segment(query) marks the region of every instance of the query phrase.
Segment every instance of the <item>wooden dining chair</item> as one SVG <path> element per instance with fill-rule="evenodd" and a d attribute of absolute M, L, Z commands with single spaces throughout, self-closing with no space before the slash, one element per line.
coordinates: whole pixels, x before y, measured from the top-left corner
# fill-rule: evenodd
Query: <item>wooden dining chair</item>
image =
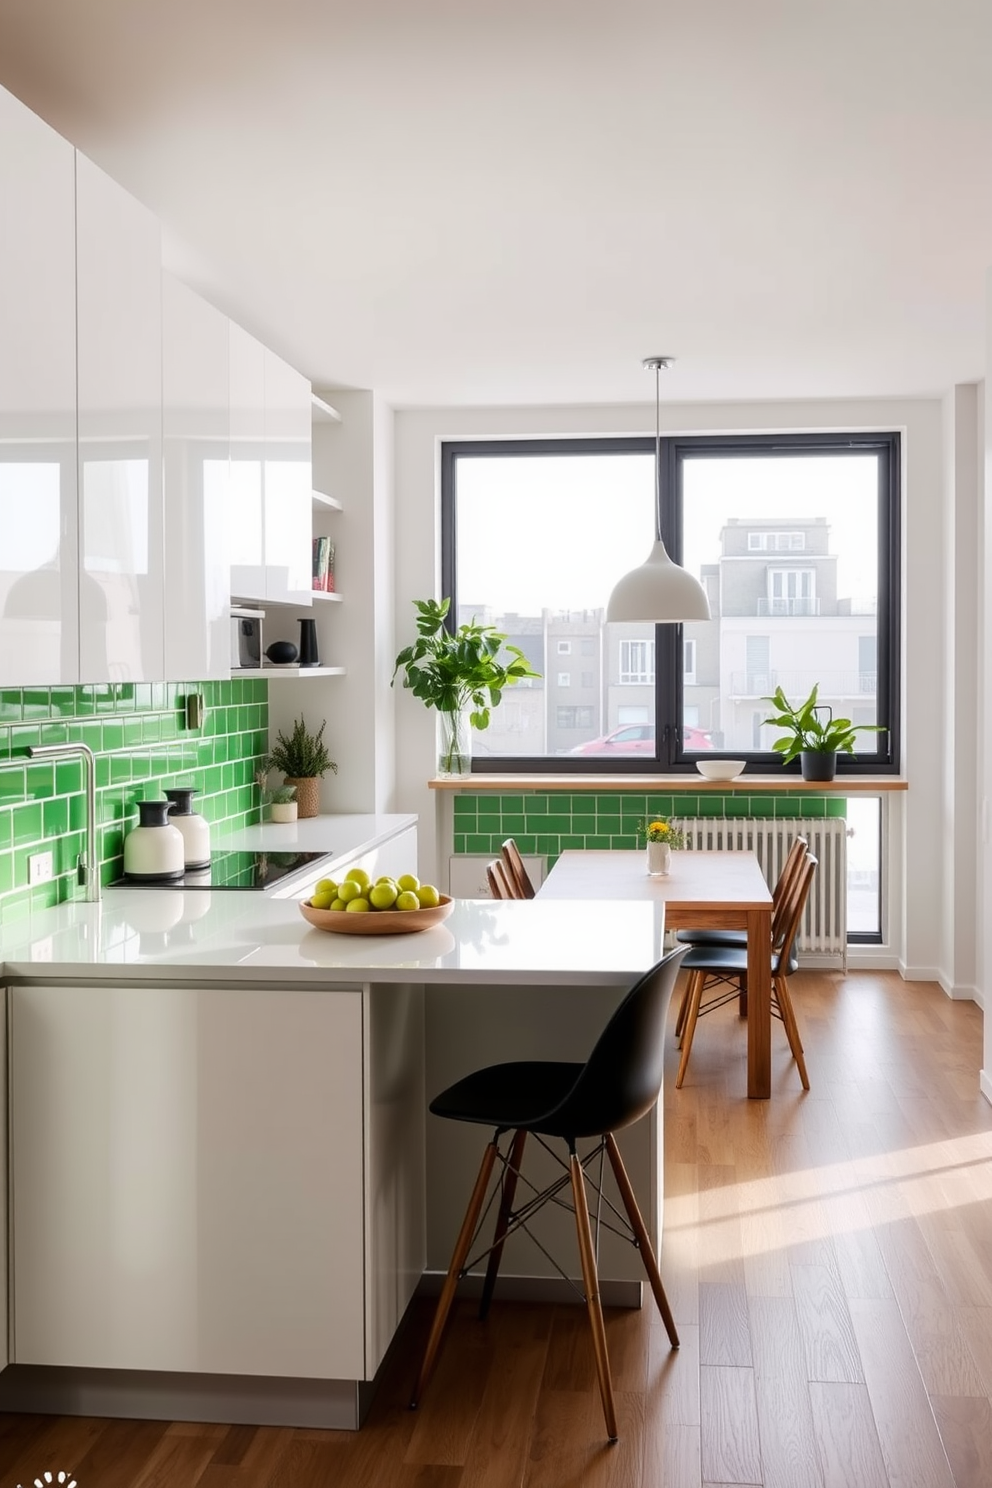
<path fill-rule="evenodd" d="M 677 931 L 674 938 L 677 942 L 694 946 L 714 946 L 747 948 L 747 929 L 686 928 Z M 792 889 L 808 851 L 808 839 L 798 835 L 792 843 L 772 893 L 773 919 L 783 899 Z M 681 1037 L 689 1002 L 689 986 L 687 982 L 683 992 L 676 1024 L 676 1037 Z M 741 978 L 738 990 L 739 1011 L 742 1018 L 747 1012 L 747 982 L 746 973 Z"/>
<path fill-rule="evenodd" d="M 772 986 L 771 1013 L 782 1021 L 805 1091 L 810 1088 L 803 1047 L 787 980 L 798 968 L 795 944 L 818 859 L 807 851 L 790 886 L 773 915 L 770 946 Z M 742 981 L 747 975 L 747 947 L 698 945 L 689 948 L 682 963 L 689 976 L 684 1024 L 681 1034 L 681 1055 L 675 1088 L 682 1086 L 699 1017 L 738 996 Z M 707 988 L 723 988 L 717 991 L 704 1004 L 703 995 Z"/>
<path fill-rule="evenodd" d="M 486 872 L 490 892 L 493 899 L 507 900 L 520 897 L 515 891 L 511 883 L 504 863 L 501 858 L 495 858 L 487 865 Z"/>
<path fill-rule="evenodd" d="M 511 881 L 516 891 L 514 897 L 526 899 L 534 899 L 536 891 L 524 864 L 515 840 L 511 837 L 502 843 L 501 856 Z"/>

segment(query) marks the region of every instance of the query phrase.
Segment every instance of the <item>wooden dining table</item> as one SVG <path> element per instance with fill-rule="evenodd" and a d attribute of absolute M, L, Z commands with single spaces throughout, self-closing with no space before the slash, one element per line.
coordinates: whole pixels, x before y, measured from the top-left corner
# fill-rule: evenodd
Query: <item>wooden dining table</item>
<path fill-rule="evenodd" d="M 542 898 L 599 901 L 645 899 L 664 902 L 666 928 L 746 928 L 748 948 L 747 1095 L 755 1100 L 771 1097 L 771 930 L 772 896 L 753 851 L 674 851 L 668 876 L 648 875 L 645 851 L 615 850 L 594 851 L 570 850 L 562 852 L 537 893 Z"/>

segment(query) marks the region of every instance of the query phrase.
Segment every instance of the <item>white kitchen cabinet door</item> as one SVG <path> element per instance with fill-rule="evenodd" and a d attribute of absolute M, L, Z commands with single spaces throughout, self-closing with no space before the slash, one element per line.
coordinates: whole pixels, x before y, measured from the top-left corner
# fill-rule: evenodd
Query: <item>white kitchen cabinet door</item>
<path fill-rule="evenodd" d="M 311 465 L 312 407 L 310 383 L 274 353 L 266 349 L 264 362 L 265 396 L 264 533 L 267 601 L 312 605 L 312 470 Z"/>
<path fill-rule="evenodd" d="M 75 261 L 75 154 L 73 147 L 7 92 L 0 88 L 0 685 L 35 685 L 78 681 Z"/>
<path fill-rule="evenodd" d="M 82 682 L 132 682 L 164 679 L 162 452 L 161 234 L 158 219 L 95 165 L 77 151 L 76 235 L 77 265 L 79 501 L 80 523 L 80 672 Z"/>
<path fill-rule="evenodd" d="M 11 1156 L 15 1202 L 12 1233 L 13 1356 L 17 1363 L 325 1379 L 361 1379 L 364 1375 L 362 991 L 306 992 L 258 988 L 32 985 L 11 989 Z"/>
<path fill-rule="evenodd" d="M 232 595 L 239 599 L 264 600 L 266 596 L 265 548 L 263 509 L 263 476 L 265 449 L 265 349 L 257 340 L 232 322 L 229 329 L 230 351 L 230 446 L 229 527 Z"/>
<path fill-rule="evenodd" d="M 232 664 L 230 640 L 230 578 L 228 502 L 230 435 L 230 339 L 228 318 L 173 276 L 163 273 L 163 433 L 165 556 L 165 672 L 167 678 L 227 678 Z"/>

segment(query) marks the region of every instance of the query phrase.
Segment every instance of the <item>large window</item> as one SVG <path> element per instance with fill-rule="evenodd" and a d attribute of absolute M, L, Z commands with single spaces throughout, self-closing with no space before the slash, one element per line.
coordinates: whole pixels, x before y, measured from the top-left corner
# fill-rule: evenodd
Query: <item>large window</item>
<path fill-rule="evenodd" d="M 816 683 L 821 705 L 858 723 L 884 725 L 885 733 L 860 735 L 858 755 L 839 758 L 839 770 L 890 772 L 898 768 L 899 435 L 668 436 L 661 441 L 661 511 L 656 515 L 653 438 L 445 444 L 442 462 L 443 586 L 452 597 L 451 623 L 478 616 L 504 630 L 542 676 L 527 689 L 513 689 L 513 715 L 502 705 L 473 744 L 474 770 L 691 771 L 698 754 L 716 749 L 748 758 L 765 770 L 780 770 L 764 698 L 780 685 L 792 703 L 802 701 Z M 606 625 L 604 608 L 615 581 L 646 558 L 659 519 L 669 552 L 702 581 L 710 599 L 711 620 L 676 625 Z M 559 660 L 581 654 L 582 709 L 560 696 L 580 681 Z M 645 720 L 634 738 L 629 724 Z"/>

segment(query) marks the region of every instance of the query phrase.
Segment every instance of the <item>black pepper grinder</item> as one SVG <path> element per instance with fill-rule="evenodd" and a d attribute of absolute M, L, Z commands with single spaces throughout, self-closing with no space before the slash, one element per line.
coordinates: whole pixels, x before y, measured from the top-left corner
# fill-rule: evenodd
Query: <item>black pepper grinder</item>
<path fill-rule="evenodd" d="M 301 636 L 300 634 L 299 663 L 300 667 L 315 667 L 319 665 L 319 658 L 316 629 L 316 623 L 314 618 L 300 618 Z"/>

